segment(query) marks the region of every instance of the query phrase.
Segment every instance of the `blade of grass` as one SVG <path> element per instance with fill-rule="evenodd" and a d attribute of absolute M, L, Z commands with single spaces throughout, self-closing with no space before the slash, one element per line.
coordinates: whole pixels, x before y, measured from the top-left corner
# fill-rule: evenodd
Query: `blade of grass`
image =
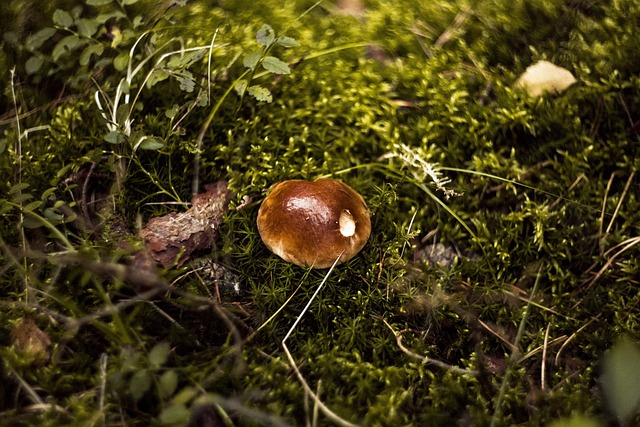
<path fill-rule="evenodd" d="M 506 371 L 496 400 L 494 413 L 491 422 L 491 427 L 498 425 L 502 412 L 502 406 L 513 369 L 519 357 L 520 351 L 518 347 L 519 343 L 523 336 L 530 311 L 531 303 L 528 303 L 525 307 L 524 313 L 519 325 L 516 337 L 514 344 L 515 348 L 512 352 L 508 361 L 508 366 Z M 531 300 L 536 292 L 540 281 L 541 273 L 544 263 L 541 263 L 537 273 L 535 282 L 531 294 Z"/>

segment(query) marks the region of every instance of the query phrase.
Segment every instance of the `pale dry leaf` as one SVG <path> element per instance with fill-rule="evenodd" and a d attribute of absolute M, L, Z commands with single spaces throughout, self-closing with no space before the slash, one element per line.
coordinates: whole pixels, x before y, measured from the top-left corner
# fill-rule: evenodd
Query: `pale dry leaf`
<path fill-rule="evenodd" d="M 547 92 L 557 94 L 561 93 L 577 81 L 570 71 L 546 61 L 542 60 L 527 68 L 523 74 L 518 78 L 515 84 L 515 88 L 523 88 L 532 97 L 537 97 L 542 95 Z"/>

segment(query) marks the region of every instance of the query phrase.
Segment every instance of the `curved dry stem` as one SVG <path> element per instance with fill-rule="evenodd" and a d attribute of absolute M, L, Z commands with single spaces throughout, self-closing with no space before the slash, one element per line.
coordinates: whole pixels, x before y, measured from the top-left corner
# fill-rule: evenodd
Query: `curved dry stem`
<path fill-rule="evenodd" d="M 475 370 L 471 370 L 448 364 L 439 360 L 418 354 L 404 346 L 402 342 L 402 332 L 395 331 L 391 325 L 383 317 L 382 321 L 391 331 L 396 339 L 396 342 L 399 348 L 408 356 L 422 361 L 426 364 L 430 364 L 447 370 L 461 374 L 466 374 L 476 376 L 480 373 Z"/>
<path fill-rule="evenodd" d="M 334 268 L 340 259 L 342 253 L 340 253 L 316 290 L 305 306 L 296 320 L 282 341 L 282 345 L 288 360 L 298 379 L 304 389 L 306 394 L 311 397 L 317 407 L 325 416 L 338 425 L 348 427 L 357 427 L 357 425 L 345 420 L 331 410 L 320 400 L 318 396 L 310 387 L 304 378 L 290 352 L 286 344 L 286 341 L 295 329 L 317 295 L 323 287 Z"/>

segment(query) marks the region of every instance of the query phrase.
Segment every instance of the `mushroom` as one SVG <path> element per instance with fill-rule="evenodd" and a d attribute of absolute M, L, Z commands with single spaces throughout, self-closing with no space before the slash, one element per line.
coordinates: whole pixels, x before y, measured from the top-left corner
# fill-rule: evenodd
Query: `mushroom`
<path fill-rule="evenodd" d="M 338 264 L 353 258 L 364 246 L 370 234 L 371 228 L 369 211 L 362 196 L 349 186 L 340 181 L 327 178 L 322 178 L 315 181 L 289 180 L 277 183 L 263 202 L 258 212 L 257 225 L 262 240 L 271 251 L 283 259 L 300 266 L 310 266 L 316 268 L 328 268 L 338 260 Z"/>

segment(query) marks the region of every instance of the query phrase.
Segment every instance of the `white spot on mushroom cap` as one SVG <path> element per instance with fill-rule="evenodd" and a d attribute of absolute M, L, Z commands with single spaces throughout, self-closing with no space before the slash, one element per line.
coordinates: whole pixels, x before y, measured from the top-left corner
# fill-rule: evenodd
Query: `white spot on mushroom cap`
<path fill-rule="evenodd" d="M 341 213 L 339 219 L 340 232 L 343 236 L 348 237 L 352 237 L 355 233 L 356 225 L 352 215 L 347 209 L 343 209 Z"/>

